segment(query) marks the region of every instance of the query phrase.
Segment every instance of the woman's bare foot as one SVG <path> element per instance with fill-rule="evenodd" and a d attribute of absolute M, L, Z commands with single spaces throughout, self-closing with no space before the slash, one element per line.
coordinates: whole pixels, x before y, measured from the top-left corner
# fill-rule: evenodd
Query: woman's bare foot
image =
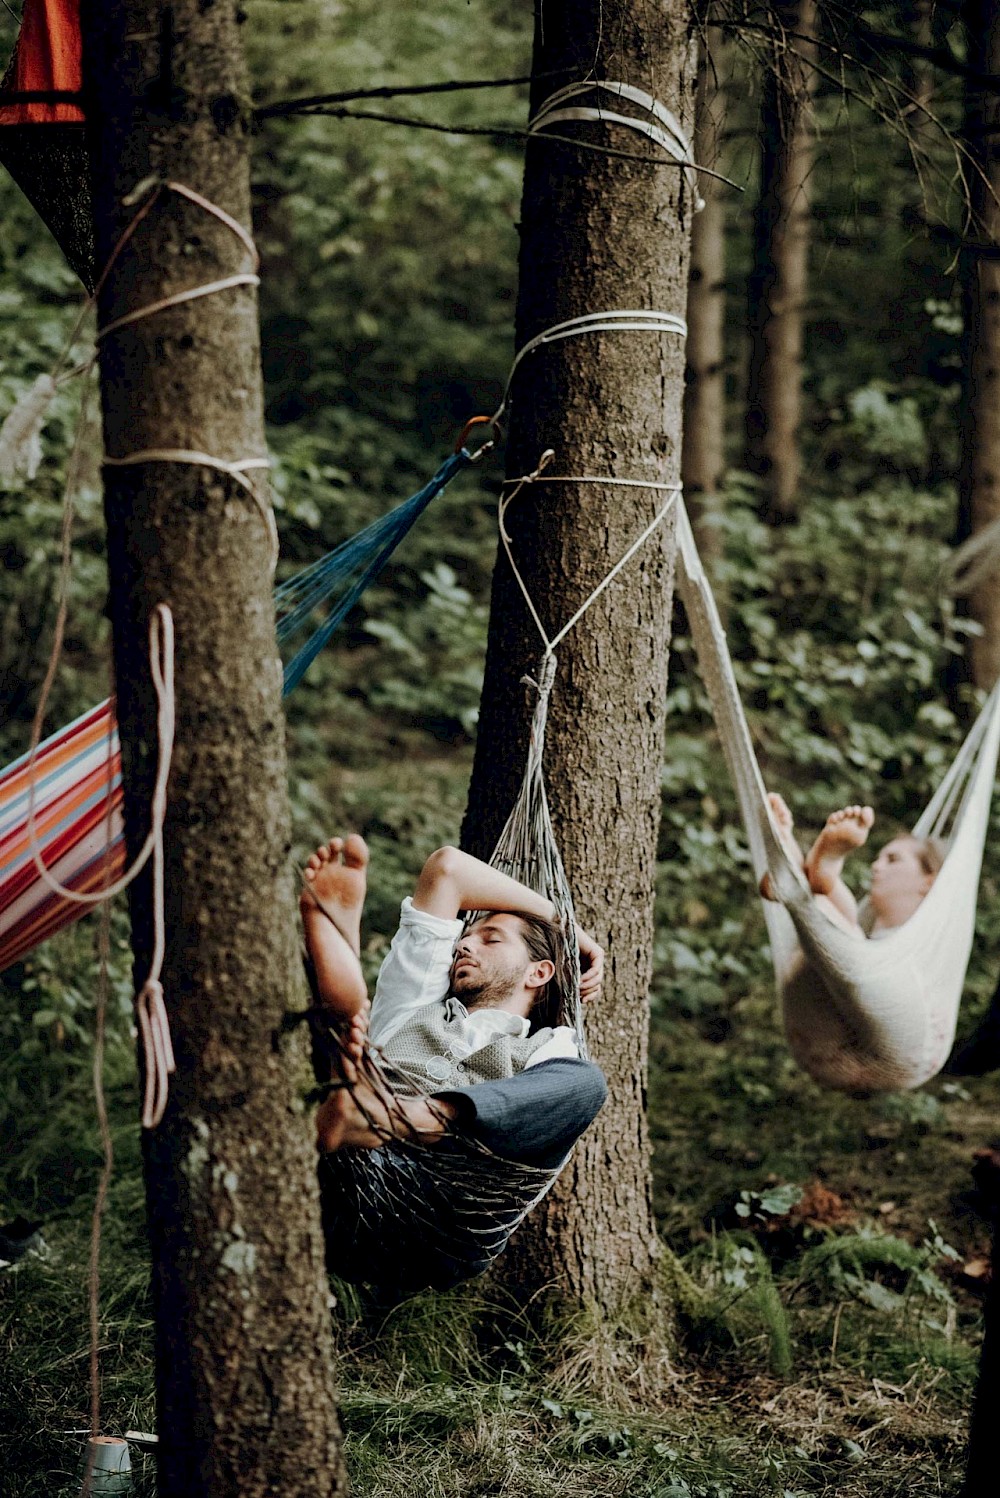
<path fill-rule="evenodd" d="M 347 1147 L 370 1149 L 378 1148 L 392 1138 L 431 1144 L 443 1137 L 457 1111 L 456 1106 L 442 1100 L 419 1098 L 395 1098 L 366 1056 L 367 1016 L 359 1013 L 352 1019 L 341 1040 L 339 1067 L 342 1083 L 320 1106 L 316 1119 L 318 1148 L 326 1154 Z"/>
<path fill-rule="evenodd" d="M 317 906 L 329 917 L 356 955 L 360 955 L 360 923 L 365 897 L 369 852 L 364 840 L 355 832 L 345 838 L 335 837 L 327 844 L 320 845 L 308 861 L 304 871 L 305 887 L 301 900 L 303 914 Z"/>
<path fill-rule="evenodd" d="M 773 820 L 781 843 L 791 862 L 798 868 L 804 868 L 803 855 L 793 836 L 794 823 L 791 811 L 778 793 L 769 793 L 767 799 Z M 765 872 L 760 881 L 759 890 L 763 898 L 773 901 L 777 899 L 770 873 Z"/>
<path fill-rule="evenodd" d="M 873 809 L 869 806 L 853 805 L 831 813 L 806 858 L 805 868 L 810 887 L 817 894 L 830 895 L 839 881 L 845 858 L 866 842 L 874 819 Z"/>

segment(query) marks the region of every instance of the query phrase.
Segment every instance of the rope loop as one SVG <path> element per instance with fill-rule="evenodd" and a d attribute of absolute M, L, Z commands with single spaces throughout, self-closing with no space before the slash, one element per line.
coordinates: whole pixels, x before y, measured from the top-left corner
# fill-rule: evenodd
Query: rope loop
<path fill-rule="evenodd" d="M 124 200 L 127 207 L 147 196 L 114 248 L 102 273 L 92 300 L 96 301 L 112 267 L 139 225 L 164 193 L 169 191 L 191 202 L 221 223 L 238 241 L 248 256 L 250 267 L 224 277 L 176 292 L 121 315 L 99 328 L 96 337 L 97 344 L 127 326 L 131 326 L 170 308 L 238 287 L 259 285 L 259 255 L 252 236 L 236 218 L 192 188 L 173 180 L 145 179 Z M 279 544 L 276 523 L 271 506 L 248 475 L 250 471 L 269 468 L 267 456 L 252 456 L 228 460 L 200 450 L 199 443 L 193 442 L 189 447 L 143 449 L 121 455 L 105 457 L 105 466 L 128 466 L 150 462 L 174 463 L 211 468 L 234 479 L 249 493 L 261 515 L 268 535 L 270 571 L 273 575 L 278 560 Z"/>
<path fill-rule="evenodd" d="M 136 1016 L 143 1048 L 144 1094 L 141 1120 L 143 1128 L 154 1129 L 159 1125 L 165 1111 L 169 1089 L 169 1077 L 175 1070 L 175 1062 L 162 984 L 150 974 L 135 1001 Z"/>
<path fill-rule="evenodd" d="M 571 83 L 557 90 L 546 99 L 528 124 L 528 134 L 533 135 L 553 124 L 576 121 L 591 121 L 622 126 L 642 134 L 659 146 L 685 169 L 685 174 L 694 194 L 696 213 L 705 206 L 698 192 L 697 167 L 688 138 L 676 116 L 654 96 L 636 86 L 613 80 L 590 79 Z M 570 105 L 570 101 L 595 91 L 602 91 L 634 103 L 652 116 L 652 120 L 622 114 L 597 106 Z"/>
<path fill-rule="evenodd" d="M 572 337 L 611 332 L 653 332 L 671 334 L 686 340 L 688 330 L 685 318 L 673 312 L 655 309 L 619 309 L 588 313 L 554 324 L 529 340 L 516 354 L 510 369 L 500 404 L 490 421 L 496 429 L 510 402 L 510 394 L 516 371 L 523 360 L 540 347 Z"/>

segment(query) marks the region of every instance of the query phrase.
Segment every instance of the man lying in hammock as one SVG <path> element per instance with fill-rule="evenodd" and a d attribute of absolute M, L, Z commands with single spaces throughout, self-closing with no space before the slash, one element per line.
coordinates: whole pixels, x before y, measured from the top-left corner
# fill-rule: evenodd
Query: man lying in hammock
<path fill-rule="evenodd" d="M 547 1186 L 605 1100 L 607 1088 L 599 1068 L 580 1057 L 572 1029 L 537 1023 L 555 1012 L 551 992 L 556 966 L 554 908 L 534 891 L 456 848 L 441 848 L 427 860 L 380 972 L 370 1008 L 358 954 L 369 850 L 358 835 L 321 846 L 307 863 L 301 909 L 319 1002 L 339 1030 L 338 1082 L 316 1114 L 330 1266 L 347 1279 L 366 1282 L 395 1297 L 430 1284 L 441 1289 L 488 1267 L 522 1217 Z M 579 932 L 582 998 L 595 999 L 603 980 L 603 951 L 586 933 Z M 459 911 L 488 911 L 464 932 Z M 371 1065 L 370 1046 L 381 1064 Z"/>
<path fill-rule="evenodd" d="M 856 900 L 841 877 L 846 858 L 865 844 L 875 818 L 872 807 L 852 805 L 832 813 L 805 858 L 794 839 L 792 814 L 780 795 L 770 793 L 768 801 L 785 850 L 802 867 L 811 888 L 831 919 L 843 928 L 864 935 L 859 922 Z M 938 840 L 907 835 L 895 838 L 884 847 L 872 864 L 869 902 L 874 919 L 867 934 L 873 939 L 904 924 L 922 903 L 943 863 L 943 852 Z M 773 898 L 770 876 L 765 874 L 760 887 L 765 898 Z"/>

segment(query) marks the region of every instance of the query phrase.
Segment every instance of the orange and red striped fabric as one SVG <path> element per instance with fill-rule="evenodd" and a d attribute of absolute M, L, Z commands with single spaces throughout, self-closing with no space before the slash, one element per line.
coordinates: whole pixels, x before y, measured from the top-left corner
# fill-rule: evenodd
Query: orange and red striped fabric
<path fill-rule="evenodd" d="M 58 882 L 78 892 L 92 892 L 112 884 L 124 871 L 125 858 L 119 742 L 109 699 L 43 742 L 30 768 L 27 754 L 0 773 L 0 972 L 23 956 L 41 941 L 85 913 L 87 907 L 59 896 L 40 879 L 32 856 L 28 832 L 29 776 L 34 782 L 35 835 L 44 865 Z"/>

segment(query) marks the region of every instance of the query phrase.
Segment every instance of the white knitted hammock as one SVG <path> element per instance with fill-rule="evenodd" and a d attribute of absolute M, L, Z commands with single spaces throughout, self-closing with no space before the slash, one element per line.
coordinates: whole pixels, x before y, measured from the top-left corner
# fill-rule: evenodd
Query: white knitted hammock
<path fill-rule="evenodd" d="M 1000 683 L 994 689 L 935 794 L 913 828 L 913 836 L 941 838 L 947 848 L 943 866 L 916 912 L 902 925 L 868 942 L 836 925 L 813 897 L 802 872 L 783 850 L 767 801 L 717 607 L 701 563 L 682 501 L 677 504 L 677 585 L 687 614 L 698 659 L 748 835 L 755 880 L 768 873 L 779 902 L 763 901 L 786 1035 L 795 1060 L 823 1087 L 855 1093 L 913 1089 L 939 1072 L 951 1049 L 974 933 L 976 900 L 1000 742 Z M 863 903 L 859 918 L 864 929 L 871 918 Z"/>

